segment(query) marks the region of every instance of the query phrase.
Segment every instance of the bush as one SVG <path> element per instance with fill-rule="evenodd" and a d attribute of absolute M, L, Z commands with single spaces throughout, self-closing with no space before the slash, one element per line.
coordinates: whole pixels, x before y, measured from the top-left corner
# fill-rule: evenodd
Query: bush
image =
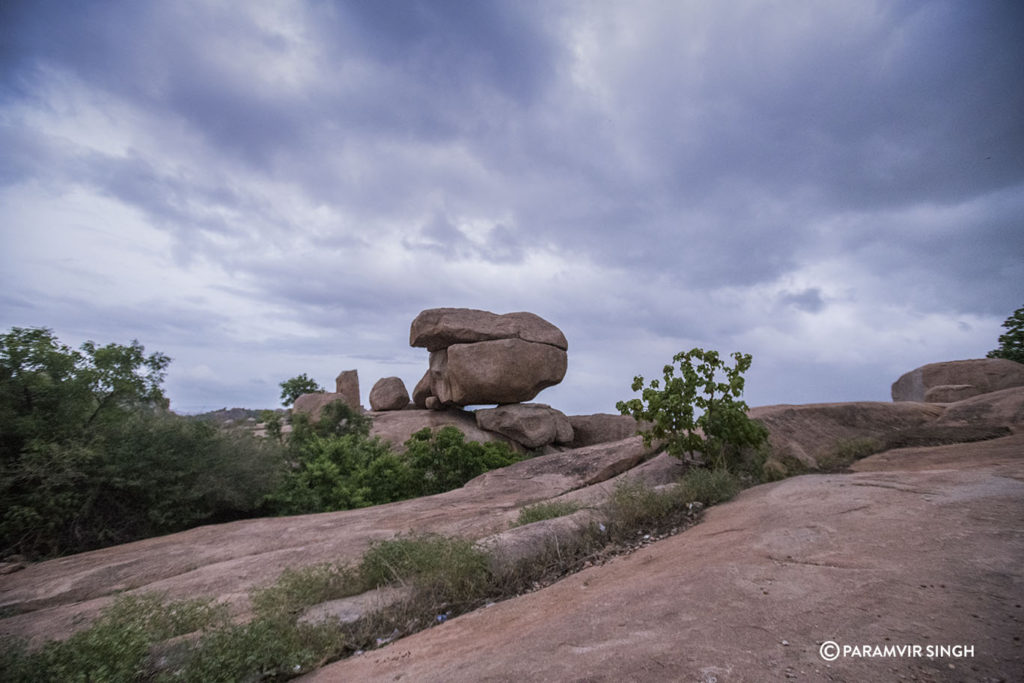
<path fill-rule="evenodd" d="M 750 354 L 733 353 L 734 367 L 728 367 L 717 352 L 695 348 L 688 352 L 676 354 L 672 360 L 679 364 L 680 376 L 676 376 L 673 364 L 664 366 L 664 389 L 658 379 L 651 380 L 649 388 L 644 388 L 644 377 L 637 375 L 631 389 L 642 392 L 642 397 L 616 403 L 618 411 L 652 426 L 641 433 L 648 447 L 656 440 L 664 440 L 668 453 L 680 458 L 689 452 L 698 452 L 704 455 L 715 469 L 739 469 L 742 465 L 742 448 L 759 448 L 767 441 L 768 433 L 764 426 L 746 417 L 746 403 L 739 399 L 746 383 L 742 375 L 751 366 Z M 724 381 L 716 380 L 724 373 Z"/>
<path fill-rule="evenodd" d="M 709 506 L 724 502 L 734 497 L 742 488 L 740 481 L 731 473 L 725 470 L 709 470 L 705 468 L 693 468 L 686 472 L 679 483 L 679 495 L 684 502 L 699 502 Z"/>
<path fill-rule="evenodd" d="M 490 470 L 510 465 L 521 459 L 507 444 L 500 442 L 481 443 L 473 441 L 467 443 L 463 434 L 454 426 L 446 426 L 435 432 L 427 428 L 416 432 L 405 444 L 406 450 L 405 455 L 419 496 L 440 493 L 460 487 L 470 480 Z"/>

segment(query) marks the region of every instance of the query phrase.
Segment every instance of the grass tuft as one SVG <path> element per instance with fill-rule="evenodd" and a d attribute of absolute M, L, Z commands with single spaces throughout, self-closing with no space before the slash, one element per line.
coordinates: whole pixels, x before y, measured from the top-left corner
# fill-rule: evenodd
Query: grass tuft
<path fill-rule="evenodd" d="M 583 507 L 578 503 L 573 501 L 553 501 L 539 503 L 521 508 L 517 520 L 513 523 L 514 527 L 521 526 L 540 521 L 566 516 L 575 513 Z"/>

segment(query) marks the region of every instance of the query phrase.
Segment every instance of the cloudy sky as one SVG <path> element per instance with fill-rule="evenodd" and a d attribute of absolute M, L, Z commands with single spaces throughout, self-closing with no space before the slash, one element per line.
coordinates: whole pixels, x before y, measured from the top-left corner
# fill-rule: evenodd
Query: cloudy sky
<path fill-rule="evenodd" d="M 995 346 L 1001 322 L 1024 301 L 1024 10 L 1018 0 L 641 1 L 615 2 L 392 0 L 69 2 L 2 0 L 0 18 L 0 327 L 49 326 L 65 343 L 138 341 L 173 358 L 165 387 L 177 411 L 277 406 L 281 380 L 306 372 L 330 388 L 339 370 L 359 369 L 364 405 L 374 380 L 396 374 L 412 386 L 426 369 L 427 351 L 408 347 L 409 324 L 421 309 L 444 306 L 535 312 L 562 328 L 570 343 L 567 378 L 537 398 L 569 413 L 612 412 L 637 373 L 655 377 L 676 352 L 696 346 L 754 354 L 745 397 L 750 404 L 889 399 L 890 384 L 902 373 L 925 363 L 982 356 Z"/>

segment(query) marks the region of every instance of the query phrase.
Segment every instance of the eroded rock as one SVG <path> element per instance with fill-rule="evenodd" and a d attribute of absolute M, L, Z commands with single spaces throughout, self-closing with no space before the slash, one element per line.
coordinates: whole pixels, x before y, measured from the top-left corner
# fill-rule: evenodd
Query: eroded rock
<path fill-rule="evenodd" d="M 475 414 L 477 425 L 482 429 L 499 433 L 519 443 L 530 450 L 554 443 L 567 444 L 573 440 L 573 429 L 568 418 L 560 411 L 556 410 L 545 404 L 520 403 L 500 406 L 495 408 L 477 410 Z"/>

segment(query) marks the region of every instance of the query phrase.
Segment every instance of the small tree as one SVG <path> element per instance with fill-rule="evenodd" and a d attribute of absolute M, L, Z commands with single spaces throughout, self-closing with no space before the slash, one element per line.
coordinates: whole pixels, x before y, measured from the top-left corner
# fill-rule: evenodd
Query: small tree
<path fill-rule="evenodd" d="M 749 369 L 753 358 L 748 354 L 733 353 L 734 367 L 728 367 L 717 351 L 695 348 L 690 351 L 677 353 L 672 360 L 679 365 L 680 376 L 673 365 L 664 366 L 664 388 L 656 378 L 645 389 L 643 376 L 635 376 L 632 391 L 642 391 L 641 397 L 619 402 L 615 405 L 621 413 L 650 424 L 650 428 L 640 432 L 648 447 L 655 440 L 664 440 L 667 452 L 679 458 L 688 452 L 703 453 L 715 469 L 727 469 L 738 464 L 739 450 L 744 447 L 759 447 L 767 441 L 768 429 L 746 416 L 747 406 L 740 398 L 745 382 L 742 374 Z M 724 374 L 723 382 L 717 379 Z"/>
<path fill-rule="evenodd" d="M 1020 307 L 1001 324 L 1008 331 L 998 337 L 1000 348 L 988 352 L 987 357 L 992 358 L 1002 358 L 1015 361 L 1024 364 L 1024 307 Z"/>
<path fill-rule="evenodd" d="M 281 396 L 282 404 L 286 407 L 292 405 L 299 396 L 309 393 L 324 393 L 325 389 L 317 384 L 318 383 L 304 373 L 280 383 L 282 390 Z"/>

